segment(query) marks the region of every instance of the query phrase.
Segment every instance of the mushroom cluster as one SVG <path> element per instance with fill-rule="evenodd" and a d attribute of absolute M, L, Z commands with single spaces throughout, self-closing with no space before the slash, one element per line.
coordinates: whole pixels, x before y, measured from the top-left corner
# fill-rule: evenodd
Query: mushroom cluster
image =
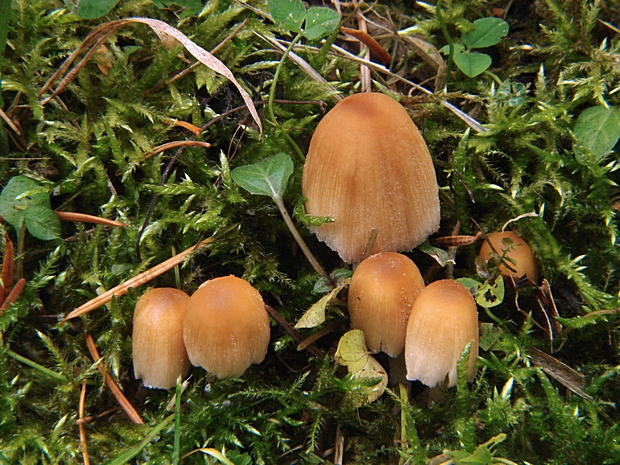
<path fill-rule="evenodd" d="M 409 251 L 418 245 L 439 228 L 440 217 L 438 187 L 432 160 L 424 140 L 405 109 L 398 102 L 383 94 L 370 92 L 351 95 L 340 102 L 320 121 L 312 137 L 303 171 L 302 194 L 307 200 L 305 207 L 308 214 L 315 216 L 332 217 L 335 221 L 311 228 L 319 240 L 323 241 L 347 263 L 360 263 L 369 238 L 374 230 L 378 233 L 370 253 L 389 251 Z"/>
<path fill-rule="evenodd" d="M 201 285 L 191 297 L 179 290 L 168 288 L 160 288 L 147 291 L 138 301 L 135 308 L 132 341 L 135 378 L 142 378 L 145 386 L 155 388 L 169 388 L 174 386 L 179 376 L 186 376 L 191 364 L 202 367 L 219 378 L 241 376 L 251 364 L 262 362 L 266 355 L 270 338 L 270 324 L 263 300 L 259 292 L 245 280 L 231 275 L 207 281 Z"/>

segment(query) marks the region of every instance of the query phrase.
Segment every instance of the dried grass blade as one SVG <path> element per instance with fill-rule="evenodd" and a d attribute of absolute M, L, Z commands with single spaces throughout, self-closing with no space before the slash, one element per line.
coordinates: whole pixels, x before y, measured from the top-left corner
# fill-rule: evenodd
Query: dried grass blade
<path fill-rule="evenodd" d="M 106 384 L 117 400 L 121 407 L 132 421 L 137 424 L 144 424 L 144 422 L 133 406 L 124 395 L 115 381 L 106 369 L 103 363 L 99 367 L 100 372 L 104 377 Z M 85 339 L 92 358 L 96 362 L 101 358 L 96 346 L 93 338 L 90 333 L 86 333 Z"/>
<path fill-rule="evenodd" d="M 197 245 L 191 247 L 163 262 L 111 289 L 74 310 L 66 316 L 63 322 L 87 313 L 111 301 L 114 296 L 118 297 L 126 294 L 129 288 L 135 288 L 148 282 L 152 279 L 166 272 L 184 261 L 187 256 L 212 242 L 215 238 L 211 237 L 202 241 Z"/>
<path fill-rule="evenodd" d="M 185 141 L 175 141 L 166 143 L 156 147 L 153 151 L 145 154 L 145 159 L 147 159 L 154 155 L 169 149 L 174 148 L 192 146 L 197 147 L 210 148 L 211 144 L 210 143 L 191 140 L 187 140 Z M 201 128 L 195 128 L 199 130 L 198 131 L 197 135 L 201 132 Z"/>
<path fill-rule="evenodd" d="M 128 21 L 137 22 L 149 25 L 153 30 L 162 40 L 168 36 L 172 37 L 181 43 L 189 53 L 206 66 L 229 79 L 237 88 L 257 125 L 262 135 L 262 124 L 256 108 L 251 98 L 244 88 L 239 84 L 230 70 L 224 63 L 192 41 L 180 31 L 164 22 L 158 20 L 147 18 L 138 18 L 129 18 Z"/>
<path fill-rule="evenodd" d="M 97 224 L 108 226 L 121 227 L 127 227 L 128 225 L 124 223 L 117 221 L 103 218 L 87 214 L 73 212 L 55 211 L 60 220 L 66 221 L 81 222 Z"/>
<path fill-rule="evenodd" d="M 85 427 L 84 422 L 80 422 L 79 425 L 80 442 L 84 465 L 90 465 L 87 443 L 87 439 Z M 85 378 L 82 382 L 82 386 L 80 394 L 78 410 L 78 419 L 83 420 L 85 416 L 85 404 L 86 390 L 87 384 Z"/>

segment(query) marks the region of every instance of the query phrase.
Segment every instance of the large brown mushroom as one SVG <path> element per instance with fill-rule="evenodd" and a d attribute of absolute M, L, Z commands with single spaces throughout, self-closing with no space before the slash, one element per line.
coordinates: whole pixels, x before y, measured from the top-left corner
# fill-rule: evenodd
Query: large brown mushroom
<path fill-rule="evenodd" d="M 270 325 L 268 315 L 261 295 L 250 283 L 243 279 L 231 275 L 210 280 L 202 284 L 194 293 L 189 300 L 186 310 L 183 335 L 190 361 L 194 366 L 200 366 L 220 378 L 241 376 L 251 364 L 262 362 L 266 355 L 270 338 Z"/>
<path fill-rule="evenodd" d="M 302 193 L 307 200 L 305 207 L 307 214 L 334 218 L 334 222 L 311 228 L 320 240 L 337 252 L 343 260 L 349 263 L 360 262 L 367 242 L 374 228 L 378 233 L 370 254 L 382 251 L 410 251 L 438 229 L 440 219 L 438 186 L 432 160 L 422 136 L 404 108 L 398 102 L 381 93 L 363 93 L 349 96 L 337 104 L 319 123 L 312 138 L 303 172 Z"/>
<path fill-rule="evenodd" d="M 186 305 L 190 297 L 182 291 L 172 288 L 156 288 L 145 292 L 139 299 L 134 310 L 132 342 L 134 373 L 136 378 L 141 378 L 145 386 L 153 388 L 169 388 L 175 385 L 179 376 L 185 376 L 191 367 L 183 341 L 183 324 Z"/>
<path fill-rule="evenodd" d="M 364 332 L 368 349 L 374 352 L 382 351 L 395 358 L 403 351 L 408 318 L 415 299 L 424 287 L 424 281 L 415 263 L 404 255 L 393 252 L 379 252 L 362 261 L 355 270 L 351 279 L 348 295 L 348 307 L 352 329 L 360 329 Z"/>
<path fill-rule="evenodd" d="M 476 370 L 476 361 L 478 353 L 478 317 L 475 301 L 465 286 L 453 280 L 446 279 L 431 283 L 420 292 L 415 301 L 408 321 L 405 345 L 405 360 L 407 371 L 407 379 L 420 381 L 431 388 L 442 382 L 447 378 L 449 387 L 455 385 L 457 380 L 457 362 L 466 345 L 470 343 L 470 351 L 467 374 L 470 380 L 474 377 Z"/>

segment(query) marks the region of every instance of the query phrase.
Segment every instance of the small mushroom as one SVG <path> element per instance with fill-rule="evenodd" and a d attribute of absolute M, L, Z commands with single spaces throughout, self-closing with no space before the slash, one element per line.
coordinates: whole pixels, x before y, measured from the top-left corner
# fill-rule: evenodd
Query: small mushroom
<path fill-rule="evenodd" d="M 489 243 L 490 242 L 495 250 L 500 256 L 505 254 L 507 265 L 501 262 L 499 269 L 502 275 L 506 277 L 513 277 L 518 280 L 525 275 L 532 281 L 537 282 L 538 275 L 536 259 L 532 250 L 525 240 L 515 233 L 511 231 L 505 231 L 489 234 L 480 249 L 479 256 L 485 261 L 490 259 L 493 251 Z M 508 267 L 514 270 L 513 273 Z"/>
<path fill-rule="evenodd" d="M 302 194 L 307 200 L 305 206 L 307 214 L 334 218 L 334 222 L 311 228 L 318 238 L 338 253 L 346 263 L 360 263 L 367 242 L 374 228 L 378 233 L 370 253 L 385 251 L 410 251 L 438 229 L 440 218 L 438 186 L 432 160 L 423 138 L 403 106 L 388 96 L 378 93 L 362 93 L 350 96 L 338 103 L 319 123 L 311 140 L 303 171 Z"/>
<path fill-rule="evenodd" d="M 241 376 L 252 363 L 261 363 L 266 355 L 270 338 L 270 323 L 263 299 L 258 291 L 245 280 L 231 275 L 210 280 L 202 284 L 190 298 L 186 310 L 183 336 L 191 364 L 200 366 L 220 378 Z"/>
<path fill-rule="evenodd" d="M 348 296 L 348 307 L 352 329 L 359 329 L 364 332 L 368 348 L 374 352 L 382 351 L 395 358 L 403 351 L 408 318 L 415 299 L 424 287 L 424 281 L 418 268 L 412 260 L 401 254 L 393 252 L 379 252 L 362 261 L 355 270 L 351 279 Z"/>
<path fill-rule="evenodd" d="M 407 371 L 407 379 L 420 381 L 431 388 L 448 378 L 448 387 L 457 384 L 457 362 L 466 345 L 471 343 L 467 374 L 470 381 L 476 373 L 476 361 L 478 353 L 478 319 L 475 301 L 465 286 L 453 280 L 440 280 L 430 284 L 422 290 L 414 302 L 408 322 L 405 345 L 405 360 Z"/>
<path fill-rule="evenodd" d="M 185 292 L 172 288 L 155 288 L 146 292 L 139 298 L 134 311 L 132 341 L 133 360 L 134 372 L 136 379 L 141 378 L 146 387 L 167 389 L 175 385 L 179 376 L 185 376 L 191 367 L 183 341 L 183 323 L 186 305 L 190 298 Z"/>

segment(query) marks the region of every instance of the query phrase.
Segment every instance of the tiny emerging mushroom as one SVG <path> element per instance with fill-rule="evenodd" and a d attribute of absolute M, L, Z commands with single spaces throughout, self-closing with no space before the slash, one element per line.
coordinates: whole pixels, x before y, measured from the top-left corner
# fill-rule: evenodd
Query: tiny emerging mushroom
<path fill-rule="evenodd" d="M 137 379 L 141 378 L 146 387 L 167 389 L 175 385 L 179 376 L 185 376 L 191 367 L 183 341 L 183 323 L 186 305 L 190 297 L 182 291 L 172 288 L 155 288 L 144 293 L 139 299 L 135 307 L 133 323 L 132 343 L 134 374 Z"/>
<path fill-rule="evenodd" d="M 241 376 L 251 364 L 262 362 L 266 355 L 270 338 L 270 327 L 269 318 L 262 298 L 259 292 L 245 280 L 231 275 L 210 280 L 202 284 L 190 298 L 186 310 L 183 336 L 191 364 L 200 366 L 220 378 Z"/>
<path fill-rule="evenodd" d="M 370 253 L 382 251 L 410 251 L 438 229 L 440 218 L 438 186 L 432 161 L 424 139 L 404 108 L 397 102 L 384 94 L 368 92 L 349 96 L 337 104 L 319 123 L 312 138 L 303 171 L 302 194 L 307 200 L 305 207 L 309 215 L 335 218 L 333 222 L 311 228 L 318 238 L 338 253 L 346 263 L 359 263 L 373 229 L 379 232 Z"/>
<path fill-rule="evenodd" d="M 424 287 L 424 281 L 418 268 L 412 260 L 401 254 L 393 252 L 379 252 L 362 261 L 355 270 L 351 279 L 348 296 L 348 307 L 352 329 L 360 329 L 364 332 L 368 348 L 374 352 L 382 351 L 395 358 L 403 351 L 408 318 L 415 299 Z"/>
<path fill-rule="evenodd" d="M 455 385 L 457 380 L 457 362 L 466 345 L 470 343 L 470 350 L 467 373 L 469 380 L 473 379 L 476 371 L 476 361 L 478 353 L 478 317 L 475 301 L 466 287 L 455 281 L 446 279 L 431 283 L 420 292 L 413 305 L 407 327 L 405 346 L 405 360 L 407 371 L 407 379 L 420 381 L 431 388 L 448 378 L 448 387 Z"/>
<path fill-rule="evenodd" d="M 525 240 L 515 233 L 511 231 L 505 231 L 489 234 L 480 249 L 479 256 L 485 261 L 491 259 L 493 250 L 490 244 L 492 244 L 496 252 L 501 256 L 505 253 L 504 258 L 506 262 L 500 264 L 499 269 L 502 275 L 506 277 L 513 277 L 517 280 L 526 275 L 532 282 L 537 282 L 538 275 L 536 259 L 532 250 Z"/>

